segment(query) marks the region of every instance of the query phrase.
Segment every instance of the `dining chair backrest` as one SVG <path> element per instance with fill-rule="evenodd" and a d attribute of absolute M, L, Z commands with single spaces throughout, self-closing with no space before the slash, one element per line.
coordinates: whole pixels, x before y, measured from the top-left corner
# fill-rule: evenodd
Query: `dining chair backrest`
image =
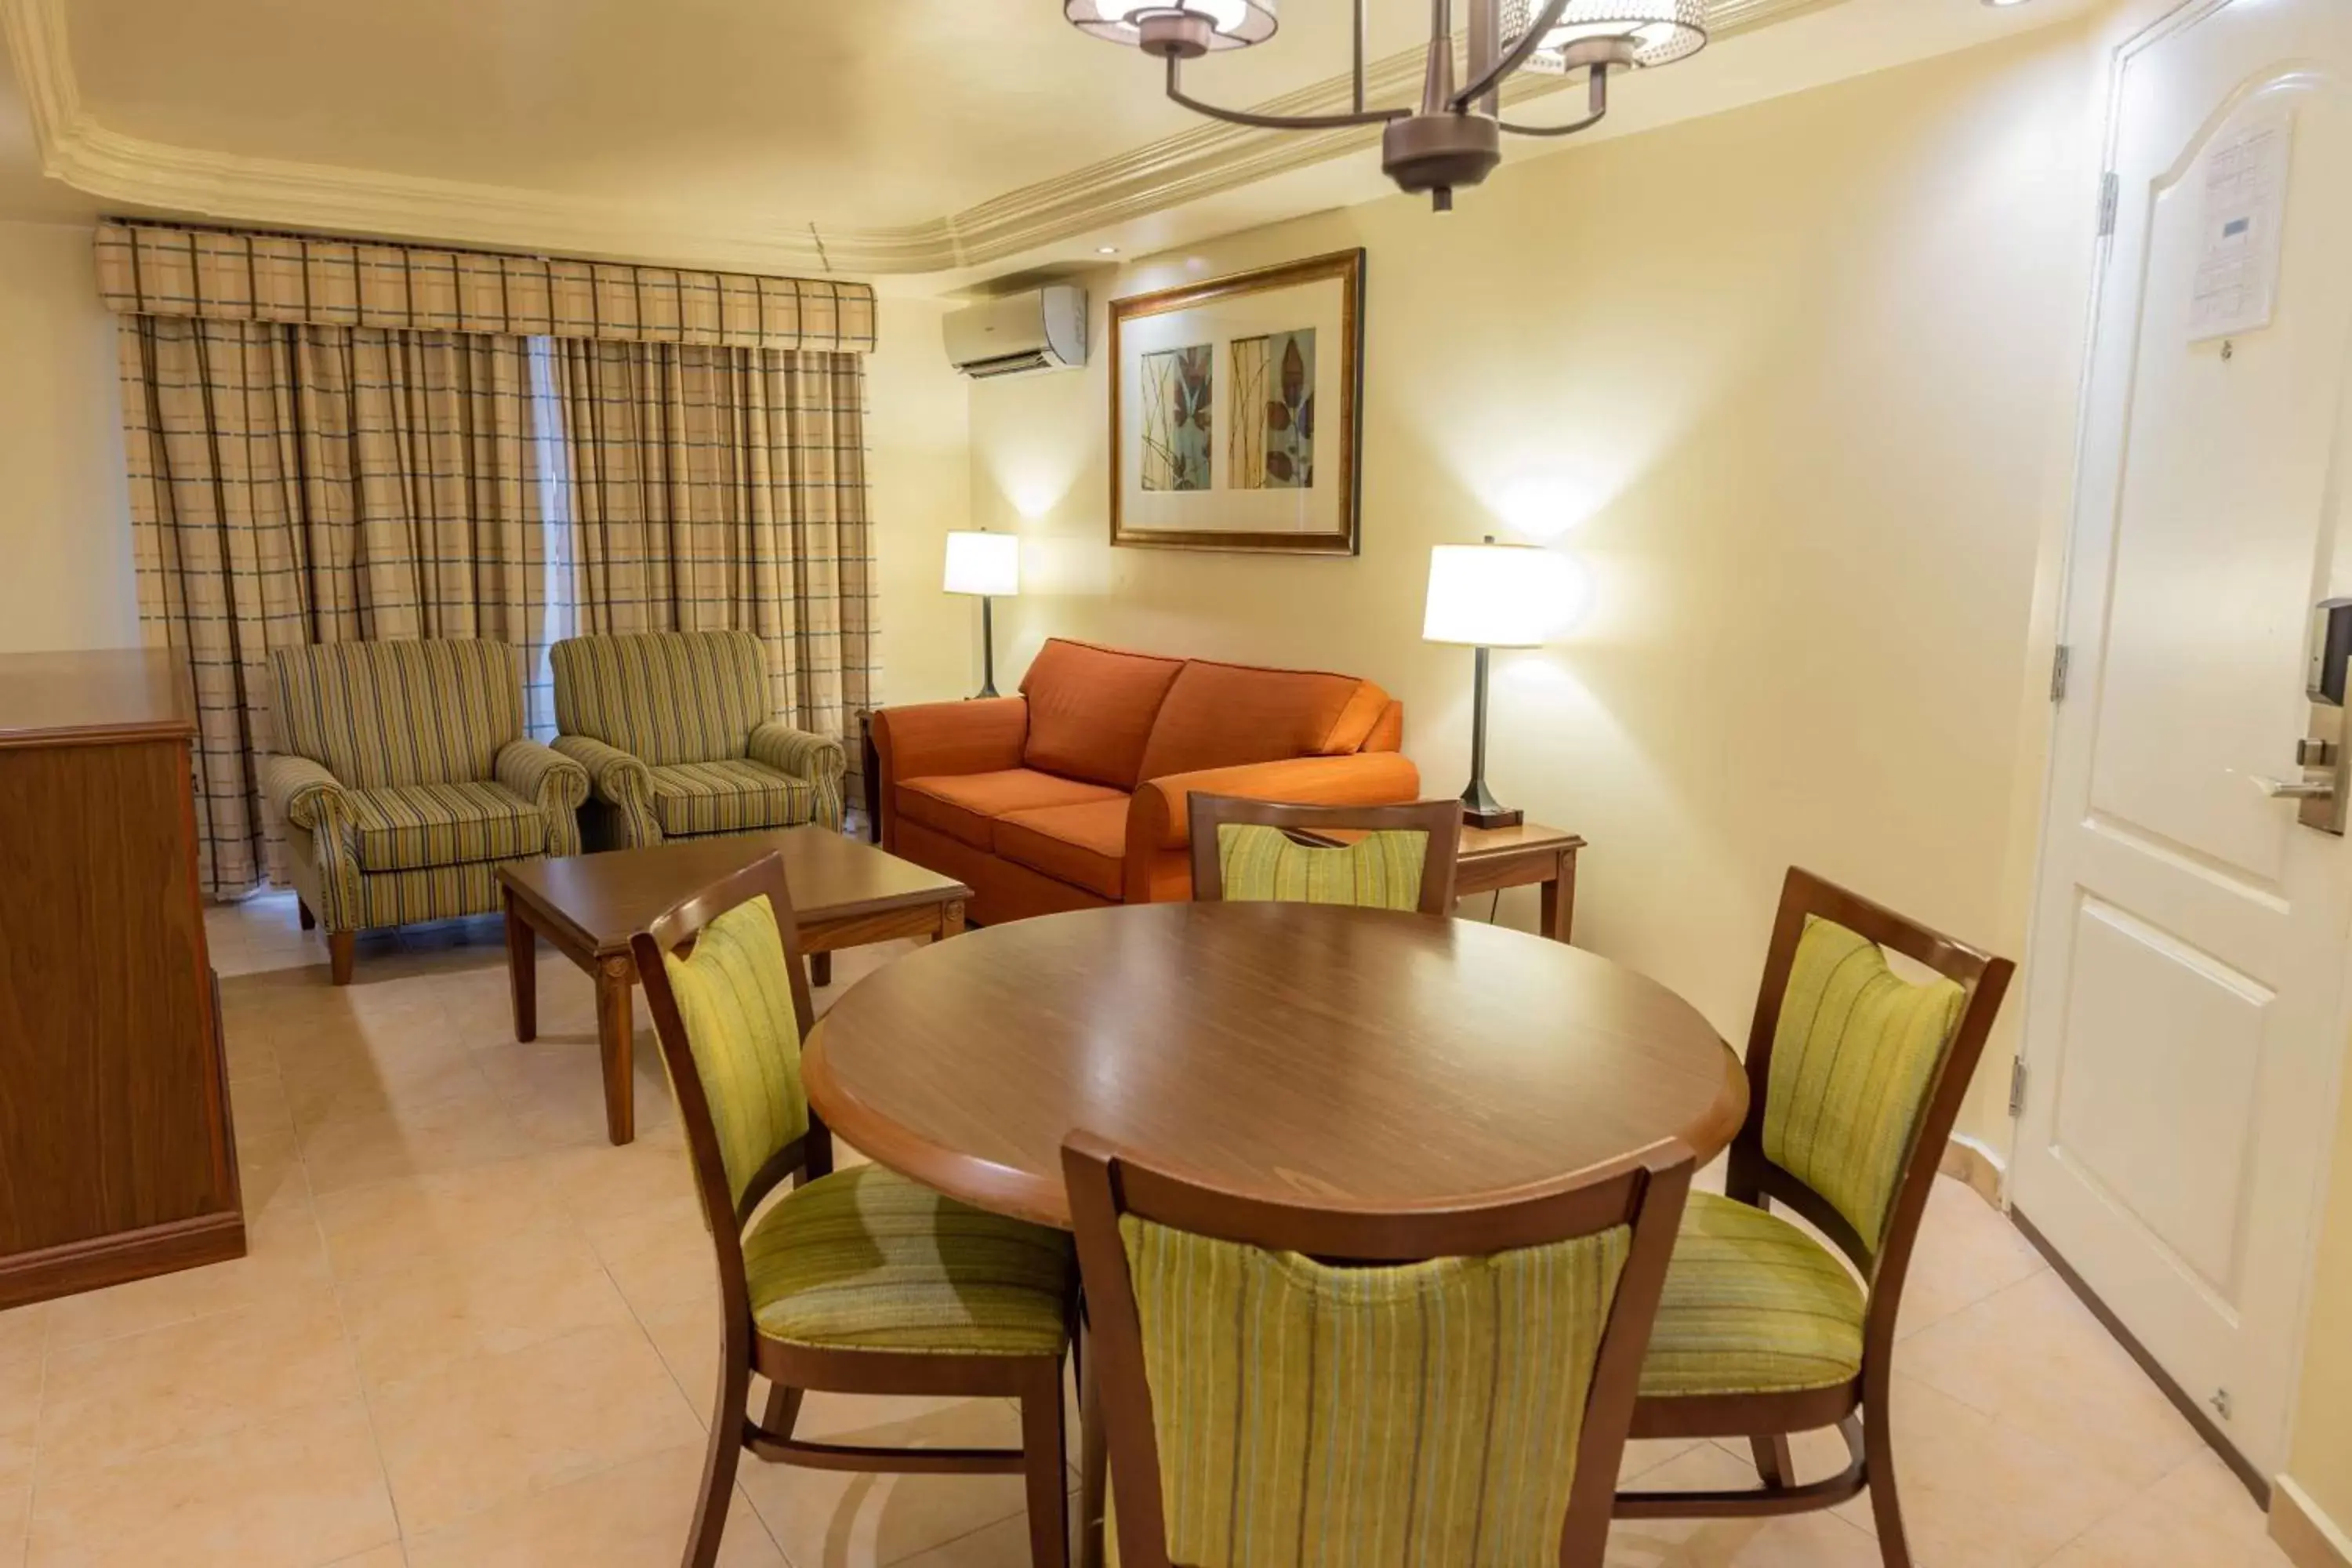
<path fill-rule="evenodd" d="M 1728 1186 L 1733 1196 L 1760 1195 L 1786 1203 L 1830 1237 L 1862 1270 L 1889 1315 L 1941 1155 L 2014 966 L 1800 868 L 1790 868 L 1784 884 L 1746 1058 L 1753 1110 L 1732 1145 Z M 1932 973 L 1923 981 L 1906 980 L 1887 961 L 1896 953 Z"/>
<path fill-rule="evenodd" d="M 1248 1199 L 1136 1163 L 1083 1131 L 1065 1142 L 1064 1162 L 1107 1417 L 1117 1556 L 1124 1568 L 1223 1568 L 1269 1562 L 1601 1564 L 1639 1375 L 1695 1162 L 1679 1142 L 1472 1207 L 1394 1213 Z"/>
<path fill-rule="evenodd" d="M 1193 793 L 1188 805 L 1194 898 L 1202 900 L 1274 900 L 1381 908 L 1443 916 L 1452 914 L 1461 819 L 1460 802 L 1450 800 L 1370 805 L 1307 805 Z"/>
<path fill-rule="evenodd" d="M 782 854 L 773 851 L 672 907 L 633 937 L 631 944 L 685 1131 L 697 1181 L 720 1246 L 721 1273 L 741 1271 L 740 1247 L 730 1248 L 743 1221 L 776 1184 L 818 1155 L 817 1165 L 829 1170 L 829 1142 L 809 1106 L 801 1076 L 800 1050 L 814 1022 Z"/>

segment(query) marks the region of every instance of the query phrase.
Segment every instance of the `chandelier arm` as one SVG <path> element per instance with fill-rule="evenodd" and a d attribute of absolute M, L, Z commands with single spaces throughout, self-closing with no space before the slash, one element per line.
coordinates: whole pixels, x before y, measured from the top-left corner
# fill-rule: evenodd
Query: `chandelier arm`
<path fill-rule="evenodd" d="M 1195 112 L 1227 122 L 1252 128 L 1273 130 L 1320 130 L 1379 124 L 1408 117 L 1410 110 L 1395 108 L 1325 115 L 1279 116 L 1227 109 L 1200 100 L 1185 93 L 1181 87 L 1181 60 L 1172 57 L 1167 60 L 1167 96 L 1173 101 Z"/>
<path fill-rule="evenodd" d="M 1590 69 L 1589 112 L 1576 121 L 1557 126 L 1529 126 L 1504 121 L 1498 122 L 1501 131 L 1519 135 L 1539 137 L 1559 137 L 1571 134 L 1589 129 L 1604 118 L 1607 111 L 1607 80 L 1610 68 L 1607 65 L 1596 65 Z"/>
<path fill-rule="evenodd" d="M 1464 112 L 1474 101 L 1499 89 L 1501 83 L 1531 58 L 1563 14 L 1570 0 L 1547 0 L 1511 49 L 1505 53 L 1484 75 L 1452 97 L 1449 107 L 1455 112 Z"/>
<path fill-rule="evenodd" d="M 1352 105 L 1355 112 L 1360 114 L 1366 111 L 1366 69 L 1368 10 L 1370 0 L 1354 0 L 1353 21 Z"/>

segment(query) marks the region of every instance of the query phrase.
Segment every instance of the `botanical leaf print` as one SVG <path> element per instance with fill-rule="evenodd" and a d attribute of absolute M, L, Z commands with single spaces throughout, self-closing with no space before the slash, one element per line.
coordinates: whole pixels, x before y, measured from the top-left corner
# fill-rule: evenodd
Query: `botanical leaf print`
<path fill-rule="evenodd" d="M 1203 344 L 1146 353 L 1141 361 L 1141 392 L 1140 469 L 1142 488 L 1148 491 L 1198 491 L 1211 489 L 1211 439 L 1213 401 L 1213 353 L 1211 346 Z"/>
<path fill-rule="evenodd" d="M 1312 328 L 1234 341 L 1231 347 L 1235 416 L 1227 443 L 1231 484 L 1240 489 L 1304 489 L 1312 487 L 1314 469 L 1314 396 L 1316 335 Z"/>

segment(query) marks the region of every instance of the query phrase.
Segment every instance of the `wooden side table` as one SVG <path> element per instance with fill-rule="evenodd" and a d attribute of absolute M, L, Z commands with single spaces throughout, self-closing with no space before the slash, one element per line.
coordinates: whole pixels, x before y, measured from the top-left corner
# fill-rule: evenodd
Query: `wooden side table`
<path fill-rule="evenodd" d="M 1458 854 L 1456 894 L 1460 898 L 1529 884 L 1540 885 L 1540 933 L 1564 944 L 1571 941 L 1577 853 L 1587 843 L 1580 836 L 1535 823 L 1502 828 L 1463 828 Z"/>

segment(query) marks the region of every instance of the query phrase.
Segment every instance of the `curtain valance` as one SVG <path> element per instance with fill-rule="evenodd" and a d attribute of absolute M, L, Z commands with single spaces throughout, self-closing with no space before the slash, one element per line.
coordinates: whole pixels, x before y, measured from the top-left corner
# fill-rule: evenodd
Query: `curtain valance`
<path fill-rule="evenodd" d="M 868 352 L 875 343 L 875 295 L 868 285 L 344 240 L 109 221 L 96 230 L 96 259 L 101 296 L 111 310 L 129 315 L 724 346 L 795 351 Z"/>

